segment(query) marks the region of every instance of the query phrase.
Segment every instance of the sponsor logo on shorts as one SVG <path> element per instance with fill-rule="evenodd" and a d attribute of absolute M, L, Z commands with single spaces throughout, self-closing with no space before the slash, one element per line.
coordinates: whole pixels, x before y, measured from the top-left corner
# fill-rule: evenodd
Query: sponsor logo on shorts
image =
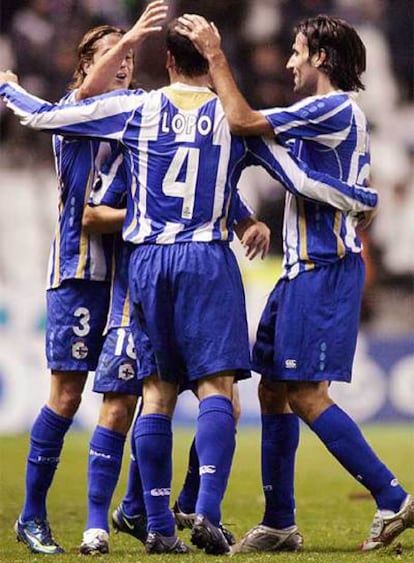
<path fill-rule="evenodd" d="M 76 359 L 85 359 L 87 356 L 89 351 L 88 348 L 83 340 L 78 340 L 73 343 L 72 348 L 72 357 Z"/>
<path fill-rule="evenodd" d="M 134 378 L 135 376 L 135 369 L 133 364 L 129 362 L 125 362 L 120 365 L 118 372 L 118 378 L 124 381 L 128 381 Z"/>
<path fill-rule="evenodd" d="M 151 496 L 157 496 L 155 497 L 162 496 L 169 496 L 171 493 L 171 488 L 155 488 L 150 491 Z"/>
<path fill-rule="evenodd" d="M 214 474 L 216 471 L 216 466 L 212 465 L 204 465 L 199 467 L 199 473 L 200 475 L 207 474 Z"/>
<path fill-rule="evenodd" d="M 297 365 L 297 361 L 294 359 L 287 359 L 285 362 L 285 368 L 288 369 L 296 369 Z"/>

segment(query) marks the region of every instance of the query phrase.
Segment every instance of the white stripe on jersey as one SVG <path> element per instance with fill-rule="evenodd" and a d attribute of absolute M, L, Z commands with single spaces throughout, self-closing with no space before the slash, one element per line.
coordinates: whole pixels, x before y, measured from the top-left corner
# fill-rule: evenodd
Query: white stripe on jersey
<path fill-rule="evenodd" d="M 323 114 L 317 118 L 312 119 L 312 124 L 321 123 L 341 112 L 350 104 L 350 100 L 348 99 L 341 104 L 335 107 L 328 112 Z M 299 119 L 285 123 L 285 124 L 274 128 L 275 135 L 278 135 L 287 131 L 290 129 L 306 125 L 309 125 L 309 118 L 304 119 Z M 306 102 L 300 102 L 289 107 L 289 112 L 294 111 L 306 105 L 309 105 L 310 99 L 306 97 Z M 286 112 L 286 108 L 277 109 L 273 108 L 271 109 L 262 111 L 263 115 L 282 113 Z M 338 144 L 346 137 L 342 136 L 345 132 L 337 131 L 331 133 L 328 137 L 338 137 Z M 301 137 L 306 138 L 313 139 L 313 136 L 306 137 L 306 134 Z M 322 134 L 319 138 L 325 138 Z"/>
<path fill-rule="evenodd" d="M 134 218 L 137 218 L 137 223 L 138 231 L 132 235 L 133 230 L 128 229 L 123 236 L 124 240 L 137 244 L 142 243 L 145 239 L 145 237 L 151 234 L 151 221 L 146 215 L 147 211 L 148 159 L 148 142 L 156 140 L 158 136 L 161 105 L 161 95 L 150 95 L 146 99 L 142 109 L 142 118 L 138 141 L 139 158 L 138 169 L 138 184 L 137 189 L 139 190 L 138 203 L 138 212 L 135 208 Z M 136 208 L 137 199 L 134 195 L 134 205 Z"/>
<path fill-rule="evenodd" d="M 157 236 L 156 240 L 156 244 L 166 244 L 171 243 L 171 240 L 173 240 L 177 234 L 181 232 L 184 228 L 184 224 L 169 222 L 167 221 L 162 232 Z"/>

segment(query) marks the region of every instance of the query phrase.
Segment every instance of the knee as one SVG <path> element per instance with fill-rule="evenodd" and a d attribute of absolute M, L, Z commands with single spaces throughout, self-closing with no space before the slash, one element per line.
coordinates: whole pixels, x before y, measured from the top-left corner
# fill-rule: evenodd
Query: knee
<path fill-rule="evenodd" d="M 310 424 L 325 410 L 333 403 L 328 394 L 328 385 L 324 382 L 312 384 L 303 384 L 300 382 L 296 383 L 288 383 L 288 401 L 291 408 L 298 416 L 308 424 Z"/>
<path fill-rule="evenodd" d="M 105 394 L 99 417 L 99 425 L 119 433 L 126 435 L 132 423 L 137 402 L 137 397 L 132 395 L 127 395 Z"/>
<path fill-rule="evenodd" d="M 50 399 L 49 404 L 54 412 L 66 418 L 73 418 L 77 411 L 80 405 L 82 396 L 82 392 L 77 389 L 69 387 L 63 387 L 59 393 L 54 393 Z"/>
<path fill-rule="evenodd" d="M 290 412 L 288 401 L 287 403 L 286 387 L 284 383 L 272 383 L 263 379 L 259 384 L 258 393 L 262 414 L 281 414 Z"/>

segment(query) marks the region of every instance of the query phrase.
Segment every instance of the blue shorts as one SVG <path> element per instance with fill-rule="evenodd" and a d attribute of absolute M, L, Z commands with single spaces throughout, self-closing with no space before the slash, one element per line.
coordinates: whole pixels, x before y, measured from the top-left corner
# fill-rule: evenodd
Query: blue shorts
<path fill-rule="evenodd" d="M 306 272 L 291 280 L 282 279 L 277 284 L 269 297 L 258 327 L 257 340 L 253 349 L 253 369 L 268 379 L 276 381 L 351 381 L 352 369 L 359 323 L 362 293 L 365 276 L 365 265 L 359 254 L 349 255 L 334 264 Z"/>
<path fill-rule="evenodd" d="M 138 246 L 131 254 L 129 275 L 132 316 L 131 326 L 139 363 L 143 364 L 140 357 L 147 344 L 155 355 L 157 371 L 163 380 L 184 384 L 223 371 L 234 370 L 237 379 L 250 377 L 250 357 L 244 291 L 236 258 L 226 243 L 195 243 L 191 242 L 168 245 L 151 244 Z M 139 378 L 149 375 L 139 371 Z"/>
<path fill-rule="evenodd" d="M 46 292 L 47 310 L 46 337 L 46 353 L 48 369 L 59 371 L 95 371 L 104 340 L 103 333 L 105 327 L 108 310 L 109 298 L 109 283 L 86 280 L 66 280 L 57 289 L 50 289 Z"/>
<path fill-rule="evenodd" d="M 95 374 L 93 387 L 93 391 L 100 393 L 112 392 L 117 393 L 141 396 L 142 392 L 142 382 L 138 381 L 137 374 L 136 354 L 131 332 L 129 327 L 111 328 L 106 337 Z"/>

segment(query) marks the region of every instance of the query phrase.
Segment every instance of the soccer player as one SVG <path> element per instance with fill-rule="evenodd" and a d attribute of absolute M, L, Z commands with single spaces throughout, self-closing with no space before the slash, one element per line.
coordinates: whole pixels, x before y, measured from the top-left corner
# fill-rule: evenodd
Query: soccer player
<path fill-rule="evenodd" d="M 83 226 L 87 232 L 96 233 L 120 232 L 114 238 L 113 260 L 110 303 L 105 340 L 94 378 L 94 391 L 105 392 L 103 404 L 108 403 L 108 393 L 129 406 L 121 434 L 125 435 L 131 423 L 131 417 L 141 390 L 136 377 L 136 357 L 129 321 L 128 269 L 130 247 L 122 241 L 120 234 L 126 211 L 125 206 L 129 180 L 125 178 L 127 170 L 122 164 L 122 154 L 106 171 L 101 170 L 83 214 Z M 81 554 L 107 553 L 109 549 L 107 513 L 114 488 L 119 476 L 121 465 L 110 461 L 105 456 L 92 456 L 89 469 L 88 502 L 88 523 L 93 519 L 92 526 L 88 525 L 80 549 Z M 147 538 L 145 509 L 133 435 L 131 441 L 131 458 L 127 489 L 122 502 L 113 512 L 112 521 L 115 530 L 127 533 L 144 543 Z M 266 225 L 251 216 L 251 210 L 236 193 L 238 199 L 234 228 L 246 251 L 247 258 L 252 259 L 259 254 L 263 259 L 268 252 L 270 241 L 270 231 Z M 191 527 L 195 517 L 194 511 L 199 485 L 198 469 L 199 465 L 194 440 L 190 449 L 188 473 L 179 498 L 180 506 L 177 501 L 174 506 L 175 518 L 179 527 Z M 236 385 L 233 394 L 233 408 L 235 419 L 239 419 L 240 405 Z M 221 526 L 222 531 L 229 543 L 234 544 L 235 540 L 231 533 Z M 102 468 L 104 464 L 112 467 L 110 484 Z M 155 372 L 156 366 L 153 356 L 145 359 Z M 100 471 L 94 471 L 93 464 L 98 464 Z M 112 414 L 118 415 L 112 405 Z M 182 507 L 186 508 L 187 513 L 182 513 Z M 95 447 L 92 440 L 91 451 Z"/>
<path fill-rule="evenodd" d="M 88 372 L 95 370 L 102 345 L 109 300 L 112 241 L 107 237 L 89 234 L 82 226 L 83 209 L 93 182 L 100 168 L 105 168 L 115 159 L 118 150 L 113 143 L 53 136 L 53 146 L 59 185 L 59 219 L 49 261 L 47 299 L 46 356 L 51 373 L 50 392 L 47 403 L 41 410 L 32 427 L 26 473 L 26 492 L 24 505 L 15 526 L 17 539 L 23 542 L 35 553 L 58 554 L 64 551 L 54 540 L 47 518 L 46 498 L 57 467 L 65 435 L 79 406 Z M 96 528 L 94 521 L 100 511 L 106 517 L 108 508 L 102 505 L 104 496 L 109 507 L 114 481 L 115 467 L 120 467 L 128 417 L 132 419 L 136 398 L 123 395 L 122 399 L 98 385 L 97 390 L 106 393 L 100 415 L 99 423 L 92 438 L 89 459 L 90 501 L 99 494 L 94 500 L 94 513 L 90 512 L 89 526 Z M 111 26 L 101 26 L 90 31 L 84 36 L 78 47 L 79 63 L 70 92 L 59 102 L 62 106 L 80 98 L 78 90 L 90 69 L 108 49 L 118 41 L 124 31 Z M 132 78 L 133 62 L 132 53 L 128 53 L 110 79 L 106 89 L 128 88 Z M 149 6 L 141 23 L 142 38 L 153 31 L 152 27 L 160 15 L 158 2 L 156 6 Z M 9 79 L 17 79 L 9 72 Z"/>
<path fill-rule="evenodd" d="M 329 396 L 330 381 L 350 381 L 358 327 L 364 274 L 360 240 L 356 231 L 358 217 L 290 194 L 286 198 L 284 226 L 284 268 L 282 276 L 269 298 L 261 319 L 253 352 L 253 368 L 263 375 L 258 389 L 262 415 L 262 476 L 265 499 L 265 510 L 262 522 L 248 532 L 239 545 L 241 552 L 259 551 L 296 550 L 302 547 L 302 539 L 295 523 L 293 486 L 295 453 L 298 445 L 299 432 L 297 415 L 306 422 L 347 471 L 370 491 L 378 506 L 369 535 L 360 547 L 364 551 L 373 550 L 387 545 L 407 528 L 414 525 L 414 498 L 405 491 L 393 474 L 378 458 L 367 443 L 356 424 Z M 209 62 L 210 73 L 233 132 L 250 135 L 274 135 L 279 142 L 289 144 L 296 155 L 314 168 L 351 183 L 367 182 L 369 174 L 369 144 L 366 119 L 351 94 L 363 88 L 361 75 L 365 69 L 365 48 L 356 31 L 344 20 L 323 15 L 305 20 L 297 26 L 291 56 L 287 64 L 294 74 L 294 91 L 308 97 L 290 107 L 252 111 L 238 90 L 220 45 L 220 37 L 216 27 L 197 15 L 186 15 L 179 19 L 182 33 L 191 39 Z M 369 211 L 363 219 L 367 223 L 373 216 Z"/>
<path fill-rule="evenodd" d="M 272 141 L 257 139 L 247 140 L 232 135 L 217 97 L 209 88 L 208 64 L 188 40 L 176 33 L 173 21 L 167 35 L 167 66 L 171 85 L 151 92 L 125 90 L 108 93 L 68 107 L 42 103 L 22 89 L 7 81 L 7 73 L 0 75 L 0 94 L 25 125 L 54 132 L 119 140 L 133 175 L 122 237 L 133 247 L 130 259 L 129 286 L 132 309 L 132 331 L 139 361 L 148 346 L 155 355 L 158 374 L 139 362 L 139 378 L 143 379 L 143 410 L 134 431 L 148 521 L 147 553 L 188 553 L 188 548 L 175 534 L 173 514 L 169 510 L 172 438 L 171 423 L 179 384 L 195 385 L 200 402 L 196 434 L 196 445 L 200 467 L 200 486 L 196 507 L 197 514 L 192 531 L 192 542 L 209 553 L 227 553 L 231 550 L 219 527 L 221 503 L 230 471 L 235 444 L 232 399 L 233 380 L 249 376 L 250 361 L 244 295 L 237 262 L 229 247 L 234 219 L 236 184 L 244 167 L 251 164 L 261 164 L 292 193 L 324 200 L 350 213 L 376 208 L 377 195 L 374 190 L 347 184 L 323 174 L 309 170 Z M 96 65 L 92 72 L 99 78 L 103 72 L 112 75 L 136 40 L 134 26 Z"/>

